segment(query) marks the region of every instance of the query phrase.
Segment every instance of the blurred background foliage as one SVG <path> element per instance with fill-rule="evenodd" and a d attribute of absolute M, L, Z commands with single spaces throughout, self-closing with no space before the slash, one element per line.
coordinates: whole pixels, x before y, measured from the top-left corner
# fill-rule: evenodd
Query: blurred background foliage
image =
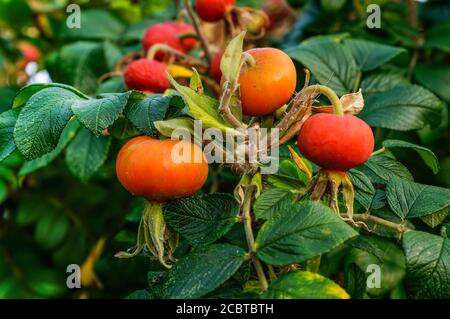
<path fill-rule="evenodd" d="M 113 257 L 114 253 L 134 244 L 136 227 L 143 202 L 138 199 L 132 200 L 116 181 L 113 161 L 121 143 L 113 139 L 109 148 L 109 156 L 105 164 L 88 183 L 82 183 L 68 171 L 65 159 L 54 154 L 25 165 L 22 156 L 16 151 L 0 164 L 0 298 L 45 297 L 66 297 L 85 298 L 122 297 L 147 285 L 147 272 L 161 269 L 156 263 L 150 263 L 147 258 L 120 260 Z M 121 77 L 113 78 L 98 85 L 98 78 L 113 69 L 118 60 L 126 53 L 141 49 L 141 39 L 146 29 L 154 23 L 175 18 L 180 1 L 168 0 L 149 0 L 145 1 L 123 0 L 70 1 L 60 0 L 0 0 L 0 112 L 8 109 L 17 90 L 26 83 L 50 80 L 71 85 L 90 95 L 103 92 L 118 92 L 124 90 Z M 318 35 L 350 36 L 405 47 L 414 59 L 398 61 L 399 67 L 391 67 L 384 71 L 398 73 L 431 90 L 447 103 L 440 127 L 404 132 L 377 129 L 377 136 L 383 139 L 401 139 L 423 145 L 433 150 L 439 159 L 441 170 L 436 176 L 406 151 L 398 151 L 395 155 L 409 167 L 418 182 L 450 187 L 450 140 L 448 106 L 450 99 L 450 3 L 446 1 L 433 1 L 417 2 L 415 10 L 407 7 L 415 1 L 311 0 L 289 0 L 290 4 L 300 18 L 284 32 L 270 37 L 272 45 L 284 48 L 298 45 L 304 39 Z M 92 280 L 83 283 L 84 289 L 70 291 L 66 286 L 66 267 L 70 264 L 80 264 Z M 372 2 L 382 7 L 382 29 L 366 28 L 366 6 Z M 71 14 L 65 11 L 69 3 L 80 4 L 82 29 L 70 29 L 66 27 L 66 18 Z M 221 176 L 220 190 L 229 191 L 235 181 L 230 172 L 224 171 Z M 42 56 L 31 60 L 21 49 L 24 43 L 32 44 Z M 258 1 L 236 1 L 241 6 L 261 7 L 277 0 Z M 87 262 L 92 252 L 101 254 L 94 264 Z M 417 18 L 410 13 L 417 9 Z M 118 126 L 116 132 L 124 132 Z"/>

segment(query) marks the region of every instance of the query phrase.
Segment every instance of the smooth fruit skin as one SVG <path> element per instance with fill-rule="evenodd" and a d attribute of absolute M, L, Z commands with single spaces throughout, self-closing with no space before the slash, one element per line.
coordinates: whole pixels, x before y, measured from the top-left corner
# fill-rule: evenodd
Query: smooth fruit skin
<path fill-rule="evenodd" d="M 259 116 L 271 114 L 277 109 L 285 104 L 293 96 L 296 86 L 296 70 L 294 64 L 288 55 L 280 50 L 273 48 L 257 48 L 246 51 L 255 59 L 256 64 L 252 67 L 247 65 L 242 68 L 239 79 L 243 114 L 254 116 Z"/>
<path fill-rule="evenodd" d="M 186 33 L 194 33 L 195 35 L 195 30 L 193 26 L 184 22 L 178 21 L 167 21 L 169 22 L 165 22 L 165 24 L 173 28 L 178 36 L 179 36 Z M 195 38 L 191 37 L 190 38 L 186 38 L 182 40 L 181 39 L 181 44 L 185 50 L 185 51 L 189 51 L 198 46 L 199 41 Z"/>
<path fill-rule="evenodd" d="M 184 53 L 186 51 L 181 42 L 178 38 L 178 35 L 174 27 L 165 23 L 158 23 L 160 24 L 155 24 L 148 28 L 144 36 L 143 41 L 143 46 L 146 53 L 153 45 L 158 44 L 164 44 L 172 48 Z M 159 52 L 155 55 L 155 59 L 162 60 L 165 56 L 164 52 Z"/>
<path fill-rule="evenodd" d="M 168 68 L 162 63 L 154 60 L 140 59 L 130 63 L 125 69 L 123 74 L 125 83 L 128 89 L 133 90 L 137 90 L 156 93 L 161 93 L 170 87 L 170 83 L 167 77 Z"/>
<path fill-rule="evenodd" d="M 198 146 L 185 141 L 171 140 L 159 140 L 146 136 L 142 136 L 131 139 L 123 146 L 118 155 L 116 163 L 116 174 L 121 184 L 132 194 L 143 197 L 151 201 L 162 202 L 177 198 L 193 196 L 204 184 L 208 175 L 208 165 L 202 153 L 202 161 L 197 163 L 193 161 L 192 163 L 175 163 L 172 159 L 172 149 L 178 143 L 188 143 L 187 148 L 191 150 L 192 159 L 195 150 L 202 152 Z"/>
<path fill-rule="evenodd" d="M 221 81 L 222 76 L 222 72 L 220 67 L 222 58 L 224 53 L 223 50 L 215 55 L 214 56 L 211 62 L 211 66 L 210 71 L 211 75 L 219 82 Z"/>
<path fill-rule="evenodd" d="M 347 115 L 341 116 L 334 114 L 321 113 L 314 115 L 307 120 L 303 126 L 298 137 L 298 147 L 303 156 L 325 169 L 337 171 L 345 172 L 352 168 L 360 165 L 366 162 L 370 157 L 374 147 L 374 136 L 370 127 L 362 120 L 352 115 Z"/>
<path fill-rule="evenodd" d="M 199 16 L 203 21 L 210 22 L 216 22 L 224 18 L 225 14 L 235 5 L 235 0 L 196 0 L 196 10 Z"/>

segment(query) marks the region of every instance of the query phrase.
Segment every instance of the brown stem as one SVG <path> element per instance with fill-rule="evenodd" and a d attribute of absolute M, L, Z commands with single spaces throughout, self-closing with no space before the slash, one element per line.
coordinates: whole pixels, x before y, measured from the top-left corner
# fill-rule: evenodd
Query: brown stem
<path fill-rule="evenodd" d="M 235 128 L 245 128 L 244 124 L 235 117 L 232 113 L 230 107 L 230 102 L 233 95 L 236 91 L 238 87 L 238 86 L 234 85 L 232 88 L 230 82 L 225 83 L 225 87 L 220 103 L 219 111 L 227 122 L 233 126 Z"/>
<path fill-rule="evenodd" d="M 419 27 L 418 26 L 417 13 L 417 5 L 416 0 L 407 0 L 406 4 L 407 6 L 408 21 L 411 26 L 415 28 Z"/>
<path fill-rule="evenodd" d="M 199 39 L 204 51 L 206 59 L 210 64 L 212 60 L 212 59 L 210 51 L 207 43 L 204 37 L 201 32 L 198 22 L 193 11 L 192 4 L 191 6 L 190 0 L 185 0 L 185 7 L 190 18 L 192 22 L 192 24 Z"/>

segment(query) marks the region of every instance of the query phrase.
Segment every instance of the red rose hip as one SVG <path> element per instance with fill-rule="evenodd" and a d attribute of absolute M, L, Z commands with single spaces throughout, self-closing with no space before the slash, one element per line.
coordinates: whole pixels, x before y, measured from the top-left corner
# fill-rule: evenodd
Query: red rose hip
<path fill-rule="evenodd" d="M 224 18 L 227 12 L 231 10 L 235 3 L 235 0 L 196 0 L 196 9 L 199 16 L 203 21 L 210 22 L 216 22 Z"/>
<path fill-rule="evenodd" d="M 374 147 L 374 137 L 371 128 L 362 120 L 352 115 L 342 115 L 320 113 L 314 115 L 307 120 L 303 126 L 298 137 L 298 147 L 303 156 L 325 169 L 345 172 L 354 167 L 361 165 L 369 159 Z"/>
<path fill-rule="evenodd" d="M 170 83 L 165 72 L 168 72 L 168 68 L 162 63 L 154 60 L 140 59 L 129 64 L 125 69 L 123 74 L 125 83 L 128 89 L 154 93 L 161 93 L 170 87 Z"/>

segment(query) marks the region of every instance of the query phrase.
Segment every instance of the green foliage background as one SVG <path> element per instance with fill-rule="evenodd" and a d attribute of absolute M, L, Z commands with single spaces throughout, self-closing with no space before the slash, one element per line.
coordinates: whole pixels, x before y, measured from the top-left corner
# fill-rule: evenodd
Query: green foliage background
<path fill-rule="evenodd" d="M 118 183 L 115 176 L 115 157 L 125 139 L 142 133 L 155 134 L 156 128 L 141 123 L 139 109 L 157 104 L 159 112 L 151 110 L 151 121 L 163 120 L 183 113 L 184 104 L 175 98 L 146 97 L 137 92 L 125 92 L 120 76 L 98 85 L 97 78 L 111 70 L 123 54 L 141 49 L 140 41 L 145 30 L 150 24 L 174 18 L 177 11 L 176 0 L 137 1 L 125 0 L 99 1 L 76 1 L 82 8 L 82 29 L 68 29 L 65 25 L 67 1 L 0 0 L 0 169 L 0 298 L 125 297 L 149 298 L 154 297 L 253 297 L 255 292 L 244 256 L 246 247 L 241 225 L 234 224 L 235 208 L 226 195 L 210 195 L 184 203 L 172 202 L 166 210 L 168 222 L 175 218 L 180 206 L 197 206 L 196 200 L 211 206 L 223 200 L 220 232 L 209 234 L 190 234 L 189 215 L 185 227 L 176 230 L 186 237 L 176 253 L 183 260 L 168 274 L 155 262 L 143 257 L 124 260 L 113 257 L 116 252 L 134 245 L 143 200 L 131 197 Z M 414 218 L 417 231 L 407 232 L 399 246 L 394 234 L 379 232 L 380 237 L 363 236 L 353 239 L 355 231 L 335 221 L 320 207 L 303 207 L 311 221 L 326 221 L 339 236 L 320 243 L 309 256 L 303 251 L 291 251 L 285 256 L 276 253 L 285 245 L 305 239 L 301 227 L 292 230 L 291 236 L 277 242 L 273 237 L 277 230 L 288 232 L 283 226 L 291 215 L 275 216 L 291 200 L 291 185 L 302 185 L 304 177 L 286 161 L 281 163 L 282 173 L 269 177 L 269 183 L 277 187 L 263 194 L 255 205 L 255 216 L 270 223 L 257 235 L 258 258 L 274 266 L 303 262 L 323 252 L 320 274 L 335 279 L 344 271 L 347 291 L 353 297 L 450 297 L 450 243 L 449 239 L 450 135 L 448 114 L 450 73 L 450 5 L 445 1 L 431 1 L 418 5 L 419 21 L 424 28 L 420 32 L 407 21 L 405 1 L 369 1 L 291 0 L 291 5 L 303 14 L 285 37 L 273 39 L 273 45 L 283 48 L 297 63 L 310 69 L 315 81 L 328 85 L 339 94 L 347 93 L 360 83 L 366 99 L 366 106 L 360 117 L 376 129 L 377 148 L 386 147 L 389 153 L 372 158 L 366 165 L 350 171 L 360 210 L 372 209 L 395 220 Z M 38 66 L 48 71 L 53 81 L 67 86 L 36 86 L 21 90 L 7 73 L 22 57 L 14 45 L 22 39 L 34 43 L 46 55 Z M 66 289 L 66 267 L 70 264 L 82 264 L 100 238 L 106 239 L 106 246 L 94 269 L 103 284 L 103 288 Z M 325 297 L 327 292 L 311 296 L 311 291 L 321 291 L 323 284 L 302 274 L 291 274 L 274 282 L 264 297 Z M 44 117 L 57 118 L 53 136 L 45 136 L 46 145 L 36 148 L 34 139 L 40 139 L 39 131 L 29 124 L 40 119 L 33 113 L 18 115 L 26 101 L 28 109 L 31 99 Z M 381 259 L 383 270 L 390 275 L 383 277 L 383 290 L 361 290 L 365 266 Z M 376 2 L 382 7 L 382 29 L 367 30 L 361 6 Z M 240 180 L 225 168 L 220 171 L 219 191 L 230 193 Z M 91 111 L 106 101 L 111 107 L 103 112 L 101 121 L 92 121 Z M 211 242 L 223 236 L 218 245 L 203 247 L 188 255 L 189 245 Z M 416 246 L 422 242 L 429 242 L 428 261 L 421 260 Z M 67 109 L 53 107 L 56 98 L 71 104 Z M 211 272 L 206 273 L 194 263 L 199 259 L 204 260 Z M 259 6 L 261 1 L 237 1 L 241 5 Z M 214 220 L 210 210 L 198 211 L 194 212 Z M 112 136 L 98 138 L 103 129 L 108 127 Z M 206 285 L 194 286 L 198 278 L 205 278 Z M 156 278 L 164 278 L 162 288 L 154 284 Z M 376 190 L 373 185 L 384 185 L 387 191 Z M 72 111 L 77 118 L 66 125 Z M 410 206 L 412 198 L 423 205 Z M 215 269 L 221 271 L 221 276 L 211 276 Z M 203 224 L 204 231 L 212 230 L 210 224 Z M 204 190 L 212 186 L 211 176 Z M 41 104 L 49 110 L 42 114 Z M 214 262 L 219 255 L 221 263 Z"/>

